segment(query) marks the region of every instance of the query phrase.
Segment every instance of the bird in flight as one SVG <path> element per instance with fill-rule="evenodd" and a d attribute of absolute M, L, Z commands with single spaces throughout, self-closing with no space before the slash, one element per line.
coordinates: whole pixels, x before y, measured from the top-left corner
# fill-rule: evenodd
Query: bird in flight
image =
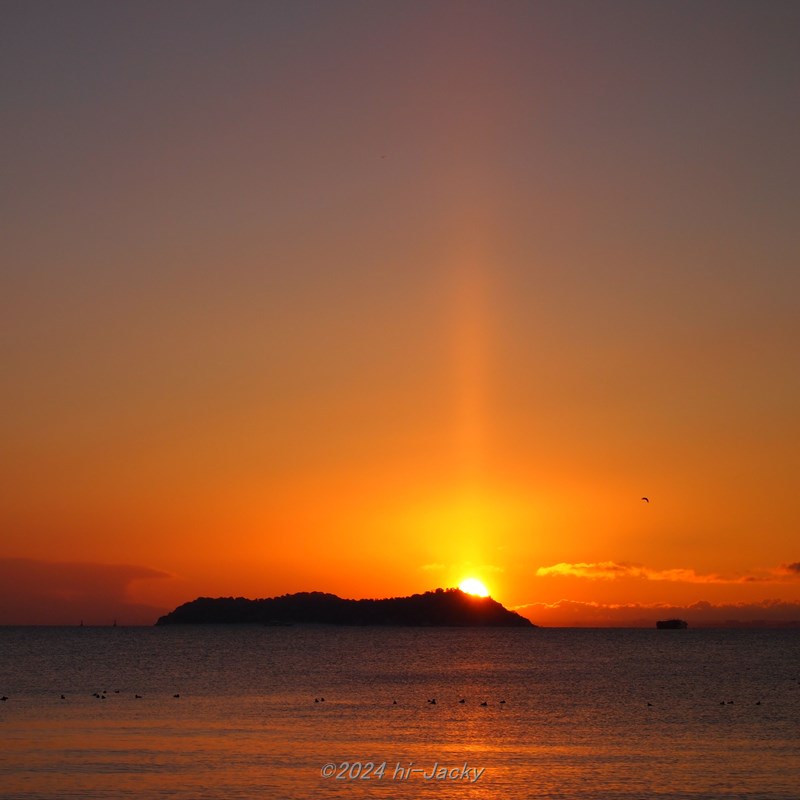
<path fill-rule="evenodd" d="M 640 499 L 643 501 L 644 501 L 648 503 L 650 502 L 648 497 L 644 496 Z"/>

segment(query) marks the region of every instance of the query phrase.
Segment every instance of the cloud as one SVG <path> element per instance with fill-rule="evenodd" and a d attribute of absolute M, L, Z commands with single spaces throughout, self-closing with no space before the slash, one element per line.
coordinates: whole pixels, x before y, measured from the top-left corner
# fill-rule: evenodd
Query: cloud
<path fill-rule="evenodd" d="M 783 566 L 784 570 L 791 574 L 800 575 L 800 562 L 792 562 L 794 563 L 787 564 Z"/>
<path fill-rule="evenodd" d="M 571 563 L 561 562 L 551 566 L 538 568 L 536 572 L 537 577 L 554 576 L 571 576 L 598 579 L 610 580 L 630 574 L 632 568 L 609 561 L 592 563 L 583 562 L 577 563 Z"/>
<path fill-rule="evenodd" d="M 16 558 L 0 558 L 0 624 L 77 624 L 82 620 L 87 624 L 111 624 L 115 619 L 121 624 L 152 624 L 165 609 L 130 602 L 127 595 L 131 584 L 139 580 L 171 578 L 167 573 L 144 566 L 121 564 L 103 564 L 76 562 L 53 562 L 41 560 Z"/>
<path fill-rule="evenodd" d="M 589 563 L 585 562 L 573 563 L 562 562 L 548 567 L 539 567 L 536 572 L 537 577 L 567 576 L 584 578 L 592 580 L 614 580 L 624 578 L 630 578 L 654 581 L 663 581 L 698 584 L 735 584 L 775 580 L 776 570 L 765 573 L 751 573 L 743 575 L 723 576 L 715 573 L 701 574 L 689 568 L 655 569 L 647 566 L 604 561 Z"/>
<path fill-rule="evenodd" d="M 690 627 L 759 626 L 771 626 L 800 625 L 800 603 L 774 599 L 748 603 L 727 603 L 715 604 L 702 600 L 689 605 L 678 606 L 667 604 L 606 604 L 562 599 L 554 603 L 530 603 L 518 606 L 514 609 L 537 624 L 548 626 L 577 627 L 654 627 L 656 620 L 675 617 L 688 620 Z"/>

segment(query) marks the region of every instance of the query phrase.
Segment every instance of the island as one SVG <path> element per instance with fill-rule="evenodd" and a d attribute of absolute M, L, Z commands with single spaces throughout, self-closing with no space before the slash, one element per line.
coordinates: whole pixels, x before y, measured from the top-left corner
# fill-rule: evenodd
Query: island
<path fill-rule="evenodd" d="M 506 608 L 491 598 L 467 594 L 458 589 L 438 589 L 406 597 L 353 600 L 322 592 L 304 592 L 263 599 L 249 599 L 241 597 L 210 598 L 201 597 L 182 605 L 157 620 L 156 625 L 193 624 L 222 624 L 243 623 L 280 626 L 302 624 L 346 625 L 350 626 L 505 627 L 537 627 L 530 620 Z"/>
<path fill-rule="evenodd" d="M 688 624 L 686 621 L 679 619 L 670 619 L 666 620 L 660 620 L 656 622 L 656 629 L 684 629 L 688 628 Z"/>

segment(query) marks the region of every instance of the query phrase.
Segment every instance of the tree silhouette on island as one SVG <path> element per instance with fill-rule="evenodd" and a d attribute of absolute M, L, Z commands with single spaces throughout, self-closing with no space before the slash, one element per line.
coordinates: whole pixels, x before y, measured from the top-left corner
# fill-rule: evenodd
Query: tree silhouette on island
<path fill-rule="evenodd" d="M 421 594 L 396 598 L 353 600 L 322 592 L 304 592 L 263 599 L 201 597 L 178 607 L 173 611 L 159 618 L 155 625 L 186 624 L 223 624 L 242 623 L 270 625 L 317 624 L 358 626 L 377 625 L 383 626 L 470 627 L 537 627 L 527 618 L 507 609 L 490 597 L 480 597 L 464 593 L 459 589 L 439 589 Z"/>

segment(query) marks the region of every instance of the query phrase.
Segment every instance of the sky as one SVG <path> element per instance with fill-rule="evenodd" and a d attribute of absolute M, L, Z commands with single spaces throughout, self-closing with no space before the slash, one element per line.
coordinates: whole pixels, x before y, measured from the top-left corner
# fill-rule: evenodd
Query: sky
<path fill-rule="evenodd" d="M 0 13 L 0 624 L 151 624 L 159 615 L 198 596 L 266 597 L 314 589 L 352 598 L 402 596 L 477 577 L 497 600 L 543 625 L 649 625 L 666 614 L 697 622 L 800 620 L 800 553 L 797 503 L 800 469 L 800 235 L 800 4 L 778 0 L 421 2 L 200 0 L 193 3 L 5 0 Z"/>

